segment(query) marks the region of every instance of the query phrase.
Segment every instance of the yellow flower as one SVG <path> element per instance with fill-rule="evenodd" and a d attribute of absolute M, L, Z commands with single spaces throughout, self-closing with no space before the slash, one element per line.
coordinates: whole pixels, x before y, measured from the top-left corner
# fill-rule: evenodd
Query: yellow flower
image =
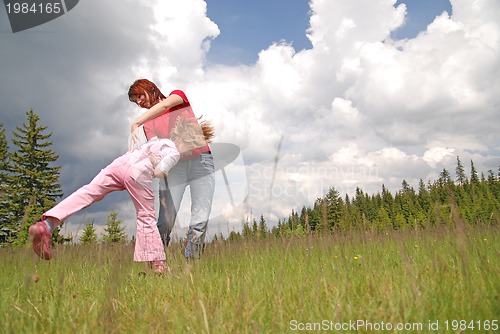
<path fill-rule="evenodd" d="M 358 260 L 359 257 L 358 256 L 354 256 L 354 260 Z"/>

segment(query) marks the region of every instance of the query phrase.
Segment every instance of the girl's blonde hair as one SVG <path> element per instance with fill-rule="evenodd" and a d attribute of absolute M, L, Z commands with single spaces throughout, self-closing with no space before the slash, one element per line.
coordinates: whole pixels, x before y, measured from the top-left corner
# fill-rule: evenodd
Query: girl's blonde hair
<path fill-rule="evenodd" d="M 171 131 L 170 135 L 172 140 L 176 140 L 178 138 L 182 140 L 186 143 L 193 149 L 202 147 L 206 145 L 211 142 L 214 135 L 214 130 L 211 122 L 205 120 L 201 120 L 202 117 L 196 118 L 188 118 L 187 115 L 179 115 L 177 119 L 175 127 Z"/>

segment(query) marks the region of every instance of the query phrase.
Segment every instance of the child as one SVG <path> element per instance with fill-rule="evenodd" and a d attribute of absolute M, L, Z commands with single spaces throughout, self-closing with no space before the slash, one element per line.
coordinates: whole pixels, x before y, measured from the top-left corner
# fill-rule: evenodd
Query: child
<path fill-rule="evenodd" d="M 182 156 L 190 154 L 193 149 L 207 144 L 213 136 L 213 130 L 210 124 L 204 121 L 199 125 L 196 119 L 187 119 L 181 115 L 177 119 L 176 125 L 171 134 L 171 139 L 162 139 L 154 138 L 143 144 L 137 149 L 128 152 L 117 158 L 97 175 L 89 184 L 82 187 L 42 215 L 42 221 L 36 223 L 29 228 L 29 234 L 33 240 L 33 249 L 38 256 L 47 260 L 52 259 L 51 242 L 51 232 L 68 217 L 78 211 L 87 207 L 103 198 L 111 192 L 116 191 L 127 190 L 135 206 L 137 219 L 137 225 L 134 257 L 134 261 L 152 263 L 155 273 L 163 273 L 166 269 L 165 262 L 166 258 L 162 241 L 156 223 L 152 185 L 153 177 L 163 177 L 179 160 Z"/>

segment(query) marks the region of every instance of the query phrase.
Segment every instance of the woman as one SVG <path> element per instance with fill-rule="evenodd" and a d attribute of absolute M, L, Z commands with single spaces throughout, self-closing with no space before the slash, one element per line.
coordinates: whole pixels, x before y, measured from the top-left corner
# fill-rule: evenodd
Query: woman
<path fill-rule="evenodd" d="M 169 244 L 170 238 L 186 187 L 190 185 L 191 201 L 191 215 L 184 252 L 184 256 L 189 259 L 199 258 L 202 251 L 212 204 L 215 184 L 213 158 L 208 144 L 192 151 L 189 156 L 183 157 L 160 182 L 159 199 L 160 205 L 158 221 L 158 227 L 165 247 Z M 142 124 L 147 141 L 154 137 L 169 138 L 176 119 L 180 113 L 192 119 L 197 119 L 184 92 L 180 90 L 173 90 L 167 98 L 152 81 L 145 79 L 138 79 L 131 85 L 128 92 L 129 100 L 148 110 L 138 118 L 132 125 L 132 145 L 138 142 L 138 129 Z"/>

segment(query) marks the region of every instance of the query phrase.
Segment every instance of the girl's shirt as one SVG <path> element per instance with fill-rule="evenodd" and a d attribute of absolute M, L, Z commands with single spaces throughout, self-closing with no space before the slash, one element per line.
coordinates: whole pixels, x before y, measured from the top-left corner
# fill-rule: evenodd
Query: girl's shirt
<path fill-rule="evenodd" d="M 148 167 L 152 167 L 152 169 L 158 168 L 162 173 L 167 174 L 170 170 L 180 159 L 180 154 L 175 145 L 170 139 L 153 137 L 148 141 L 135 150 L 125 153 L 129 155 L 130 163 L 135 164 L 142 162 Z M 160 161 L 156 165 L 151 161 L 156 160 Z M 154 154 L 155 159 L 150 158 Z"/>

